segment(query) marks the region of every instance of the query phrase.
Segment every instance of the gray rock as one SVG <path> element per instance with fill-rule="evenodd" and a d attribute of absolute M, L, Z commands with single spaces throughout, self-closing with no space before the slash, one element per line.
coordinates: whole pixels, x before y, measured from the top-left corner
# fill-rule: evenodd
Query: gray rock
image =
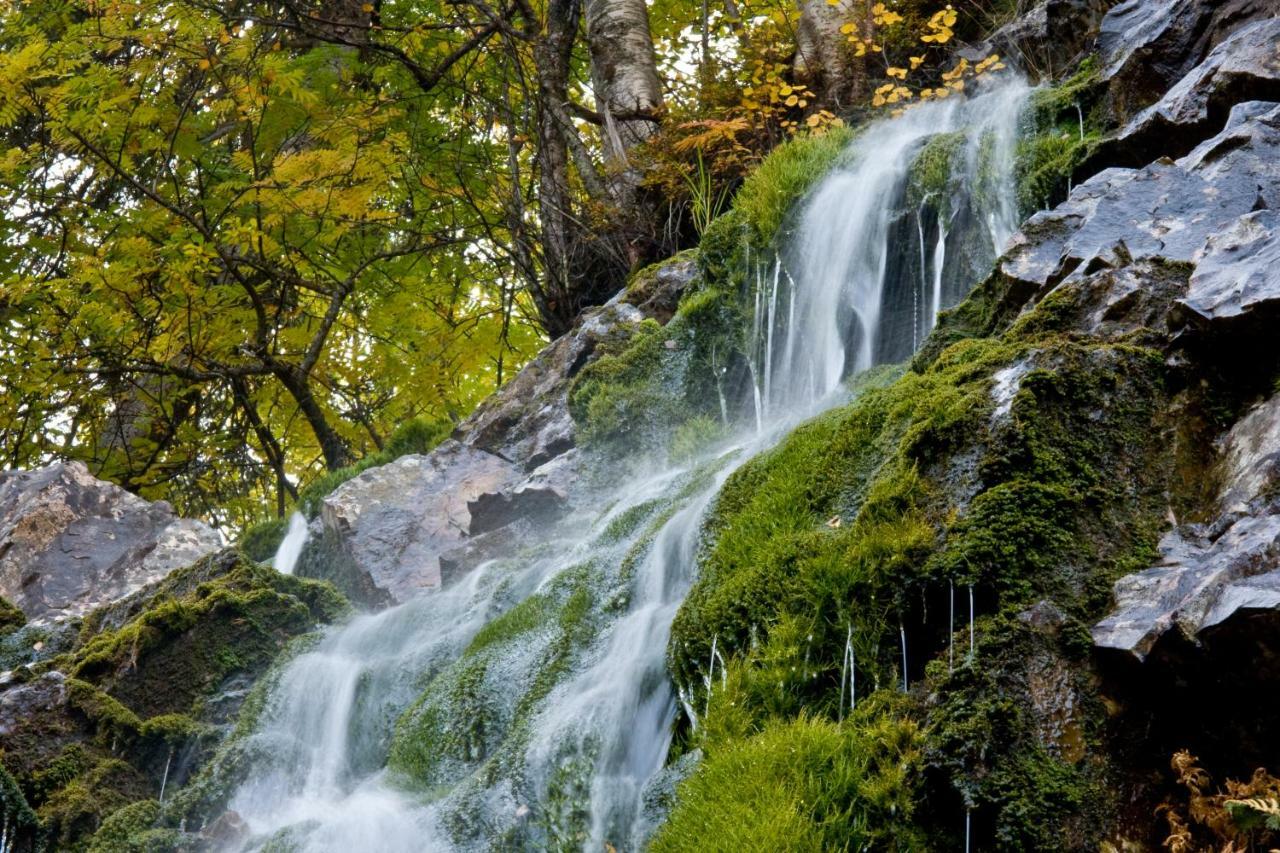
<path fill-rule="evenodd" d="M 1206 626 L 1221 623 L 1230 613 L 1222 608 L 1234 601 L 1238 604 L 1246 600 L 1240 583 L 1280 568 L 1280 513 L 1240 519 L 1215 540 L 1196 536 L 1193 529 L 1181 528 L 1166 534 L 1160 545 L 1163 557 L 1161 565 L 1122 578 L 1113 589 L 1114 611 L 1091 630 L 1096 648 L 1122 652 L 1143 661 L 1168 631 L 1175 630 L 1192 643 Z"/>
<path fill-rule="evenodd" d="M 522 474 L 517 466 L 493 454 L 450 439 L 428 455 L 410 455 L 368 470 L 338 488 L 323 500 L 320 517 L 322 538 L 331 546 L 324 560 L 342 560 L 345 566 L 316 566 L 319 559 L 312 550 L 299 567 L 299 573 L 332 578 L 367 604 L 402 602 L 424 590 L 441 587 L 443 580 L 439 556 L 458 547 L 472 532 L 471 503 L 483 495 L 496 494 L 520 481 Z"/>
<path fill-rule="evenodd" d="M 1280 0 L 1123 0 L 1102 19 L 1098 40 L 1104 75 L 1108 82 L 1108 103 L 1116 120 L 1124 122 L 1158 100 L 1177 82 L 1203 61 L 1215 47 L 1243 25 L 1280 14 Z"/>
<path fill-rule="evenodd" d="M 666 322 L 673 314 L 680 297 L 697 276 L 696 264 L 690 259 L 679 256 L 641 273 L 633 284 L 605 305 L 585 312 L 574 329 L 546 347 L 508 383 L 486 400 L 459 427 L 454 437 L 468 445 L 501 456 L 531 471 L 575 446 L 574 424 L 568 410 L 568 394 L 574 377 L 597 356 L 597 348 L 602 342 L 625 340 L 645 318 Z"/>
<path fill-rule="evenodd" d="M 1178 301 L 1179 317 L 1188 324 L 1229 328 L 1252 317 L 1275 317 L 1280 307 L 1280 215 L 1270 209 L 1241 216 L 1217 234 L 1212 234 L 1195 258 L 1195 267 L 1186 296 Z"/>
<path fill-rule="evenodd" d="M 121 598 L 222 547 L 218 534 L 202 522 L 178 518 L 166 502 L 148 502 L 110 483 L 95 479 L 81 462 L 57 463 L 38 470 L 0 473 L 0 592 L 36 623 L 80 615 Z"/>
<path fill-rule="evenodd" d="M 1274 610 L 1280 605 L 1280 502 L 1274 494 L 1280 479 L 1280 394 L 1245 415 L 1223 439 L 1220 453 L 1222 485 L 1218 500 L 1221 516 L 1210 525 L 1185 525 L 1169 532 L 1161 541 L 1162 562 L 1156 567 L 1124 577 L 1114 587 L 1115 610 L 1092 629 L 1097 648 L 1121 652 L 1142 661 L 1173 631 L 1186 642 L 1198 645 L 1212 628 L 1221 631 L 1224 624 L 1251 611 Z"/>
<path fill-rule="evenodd" d="M 1280 18 L 1272 18 L 1243 26 L 1214 49 L 1205 61 L 1188 73 L 1156 103 L 1142 111 L 1111 139 L 1101 144 L 1090 161 L 1110 165 L 1141 166 L 1160 155 L 1175 157 L 1182 156 L 1222 127 L 1233 105 L 1254 100 L 1280 101 Z M 1087 163 L 1083 170 L 1091 171 Z"/>
<path fill-rule="evenodd" d="M 1041 0 L 1025 13 L 999 28 L 982 43 L 961 49 L 959 55 L 975 63 L 994 53 L 1035 80 L 1051 81 L 1072 67 L 1088 52 L 1096 38 L 1101 20 L 1115 0 Z"/>
<path fill-rule="evenodd" d="M 1162 160 L 1141 169 L 1110 168 L 1077 187 L 1066 203 L 1028 219 L 998 267 L 1008 285 L 1005 310 L 1013 311 L 1061 286 L 1091 291 L 1086 303 L 1093 315 L 1078 320 L 1079 329 L 1096 333 L 1108 326 L 1118 334 L 1141 325 L 1153 328 L 1164 324 L 1198 333 L 1265 326 L 1280 296 L 1280 278 L 1272 274 L 1277 256 L 1273 208 L 1280 206 L 1280 103 L 1251 102 L 1235 106 L 1225 128 L 1179 161 Z"/>
<path fill-rule="evenodd" d="M 331 579 L 353 599 L 372 607 L 401 602 L 424 590 L 437 588 L 527 538 L 533 526 L 553 523 L 571 509 L 573 489 L 581 470 L 567 398 L 575 375 L 597 356 L 600 343 L 625 341 L 645 319 L 669 320 L 681 296 L 699 272 L 689 256 L 679 256 L 640 273 L 630 286 L 607 304 L 585 312 L 573 330 L 546 347 L 505 386 L 482 403 L 455 431 L 454 437 L 426 456 L 409 456 L 362 473 L 324 499 L 319 517 L 311 523 L 311 539 L 296 570 L 301 575 Z"/>

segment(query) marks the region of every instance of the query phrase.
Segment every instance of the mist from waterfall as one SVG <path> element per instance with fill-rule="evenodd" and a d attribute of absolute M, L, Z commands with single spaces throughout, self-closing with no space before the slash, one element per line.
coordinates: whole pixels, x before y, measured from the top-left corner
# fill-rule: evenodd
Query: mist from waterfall
<path fill-rule="evenodd" d="M 673 617 L 694 580 L 704 516 L 731 471 L 781 439 L 799 420 L 845 400 L 844 379 L 876 363 L 881 352 L 911 353 L 945 306 L 943 274 L 960 221 L 937 228 L 900 227 L 910 167 L 923 142 L 938 133 L 967 132 L 954 192 L 982 198 L 984 246 L 964 250 L 989 265 L 1017 226 L 1011 173 L 1018 118 L 1028 88 L 1011 79 L 978 96 L 925 104 L 866 129 L 796 213 L 794 241 L 752 271 L 754 316 L 748 334 L 755 381 L 737 437 L 681 465 L 657 465 L 582 504 L 599 508 L 556 527 L 506 558 L 488 561 L 447 589 L 336 626 L 274 675 L 257 730 L 244 744 L 250 770 L 228 805 L 245 820 L 253 836 L 230 850 L 259 850 L 273 842 L 304 851 L 491 849 L 496 846 L 547 847 L 567 790 L 587 809 L 582 849 L 641 848 L 657 819 L 645 796 L 662 774 L 681 701 L 666 672 L 665 655 Z M 506 737 L 499 753 L 472 762 L 440 761 L 428 786 L 410 786 L 386 769 L 388 749 L 398 721 L 432 682 L 462 658 L 484 627 L 532 596 L 556 590 L 574 572 L 590 578 L 607 619 L 565 673 L 535 703 L 520 734 Z M 534 632 L 527 641 L 488 657 L 483 677 L 495 690 L 528 691 L 547 632 Z M 924 259 L 908 276 L 896 268 L 893 235 L 920 231 L 909 252 Z M 887 312 L 912 316 L 889 331 L 882 321 Z M 639 560 L 626 560 L 637 544 L 649 541 Z M 971 206 L 952 203 L 956 217 L 970 216 Z"/>

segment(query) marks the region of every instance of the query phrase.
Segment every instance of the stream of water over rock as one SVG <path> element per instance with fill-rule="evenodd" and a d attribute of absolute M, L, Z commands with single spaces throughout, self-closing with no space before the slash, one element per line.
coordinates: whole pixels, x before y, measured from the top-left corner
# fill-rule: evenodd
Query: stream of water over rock
<path fill-rule="evenodd" d="M 927 104 L 865 129 L 800 209 L 793 240 L 753 272 L 755 317 L 747 333 L 753 355 L 755 418 L 714 452 L 676 466 L 654 465 L 587 503 L 599 511 L 580 515 L 506 558 L 487 562 L 450 587 L 333 628 L 275 676 L 256 730 L 244 744 L 250 770 L 229 801 L 252 833 L 229 850 L 400 851 L 532 848 L 639 849 L 661 816 L 654 794 L 668 780 L 664 766 L 680 702 L 664 666 L 671 622 L 694 579 L 703 518 L 727 476 L 746 460 L 774 445 L 796 422 L 843 401 L 845 378 L 878 362 L 906 358 L 919 344 L 942 308 L 955 303 L 989 266 L 1017 226 L 1012 175 L 1018 121 L 1028 88 L 1010 79 L 974 97 Z M 505 641 L 484 628 L 528 599 L 555 601 L 548 623 L 570 610 L 562 591 L 576 585 L 588 588 L 595 627 L 559 670 L 547 668 L 547 651 L 562 638 L 551 625 L 533 625 Z M 964 132 L 943 196 L 909 200 L 913 163 L 929 138 Z M 410 779 L 386 767 L 396 738 L 405 736 L 408 718 L 455 745 L 438 751 Z"/>

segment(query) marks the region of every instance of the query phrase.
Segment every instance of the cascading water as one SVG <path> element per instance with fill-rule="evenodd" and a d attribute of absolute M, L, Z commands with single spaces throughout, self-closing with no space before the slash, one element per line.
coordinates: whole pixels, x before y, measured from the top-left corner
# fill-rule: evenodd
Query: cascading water
<path fill-rule="evenodd" d="M 637 849 L 653 828 L 645 793 L 662 772 L 679 703 L 663 663 L 672 620 L 691 584 L 704 514 L 733 468 L 773 443 L 801 418 L 841 401 L 844 378 L 891 355 L 908 356 L 950 299 L 948 258 L 988 267 L 1016 226 L 1011 175 L 1018 114 L 1028 89 L 1014 80 L 973 98 L 927 104 L 867 129 L 802 208 L 791 247 L 753 273 L 755 314 L 751 334 L 754 414 L 738 438 L 697 462 L 656 470 L 583 504 L 605 509 L 558 528 L 509 557 L 484 564 L 452 587 L 334 628 L 275 675 L 255 733 L 243 743 L 249 771 L 229 802 L 250 827 L 251 839 L 227 849 L 258 850 L 275 841 L 294 851 L 415 851 L 527 846 Z M 966 139 L 951 180 L 948 218 L 928 235 L 905 203 L 913 162 L 928 138 L 961 131 Z M 522 603 L 554 602 L 542 618 L 571 624 L 575 608 L 594 608 L 600 620 L 574 653 L 556 658 L 557 631 L 535 626 L 513 643 L 484 628 Z M 398 726 L 437 725 L 441 738 L 464 746 L 425 759 L 413 785 L 386 767 Z M 906 254 L 923 260 L 907 271 L 897 262 L 903 233 L 917 240 Z M 482 710 L 450 717 L 446 710 L 464 699 Z M 571 581 L 584 585 L 580 598 L 562 593 Z M 911 323 L 887 322 L 906 306 Z M 957 235 L 987 235 L 960 245 Z"/>

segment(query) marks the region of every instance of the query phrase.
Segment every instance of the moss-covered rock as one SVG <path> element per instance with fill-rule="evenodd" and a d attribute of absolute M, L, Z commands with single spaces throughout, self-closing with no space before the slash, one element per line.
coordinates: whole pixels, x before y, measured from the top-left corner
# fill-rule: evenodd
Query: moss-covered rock
<path fill-rule="evenodd" d="M 728 480 L 711 514 L 698 581 L 675 619 L 669 653 L 673 676 L 701 710 L 710 685 L 709 715 L 683 734 L 682 749 L 707 749 L 729 730 L 732 746 L 809 714 L 837 721 L 854 699 L 878 688 L 912 688 L 896 711 L 920 727 L 924 757 L 905 786 L 927 786 L 932 807 L 910 824 L 931 845 L 953 835 L 970 809 L 977 844 L 1002 849 L 1080 849 L 1100 842 L 1110 766 L 1095 748 L 1104 719 L 1079 629 L 1102 611 L 1113 579 L 1150 561 L 1163 518 L 1170 468 L 1161 421 L 1169 401 L 1162 355 L 1132 339 L 1119 342 L 1071 336 L 1051 314 L 1069 310 L 1048 300 L 1005 332 L 961 339 L 925 358 L 902 376 L 869 376 L 851 403 L 799 428 L 774 450 L 746 464 Z M 730 781 L 710 757 L 680 791 L 729 812 L 751 799 L 750 790 L 720 789 Z M 960 628 L 972 585 L 977 612 L 976 661 L 956 663 L 952 630 Z M 1038 634 L 1017 617 L 1041 601 L 1050 601 L 1066 627 Z M 728 683 L 707 679 L 712 643 L 730 662 Z M 1069 721 L 1053 717 L 1064 706 L 1072 709 Z"/>
<path fill-rule="evenodd" d="M 4 766 L 40 823 L 22 832 L 20 845 L 35 845 L 44 837 L 59 850 L 107 849 L 134 850 L 165 849 L 170 830 L 152 830 L 154 815 L 138 826 L 146 807 L 130 805 L 157 797 L 163 784 L 172 793 L 208 756 L 218 736 L 239 711 L 239 689 L 228 689 L 258 677 L 291 639 L 346 614 L 347 603 L 327 584 L 285 576 L 227 550 L 173 573 L 156 585 L 86 617 L 74 647 L 38 665 L 9 687 L 5 697 L 12 714 L 0 739 Z M 127 812 L 116 822 L 107 819 L 122 808 Z M 110 831 L 90 842 L 101 827 Z"/>

